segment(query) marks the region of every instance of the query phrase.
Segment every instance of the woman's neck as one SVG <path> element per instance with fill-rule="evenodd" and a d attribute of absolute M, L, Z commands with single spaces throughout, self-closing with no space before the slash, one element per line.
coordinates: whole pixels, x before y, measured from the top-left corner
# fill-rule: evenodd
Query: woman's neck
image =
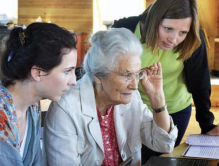
<path fill-rule="evenodd" d="M 106 99 L 106 97 L 103 92 L 104 92 L 104 91 L 97 89 L 99 88 L 94 87 L 95 95 L 95 97 L 96 105 L 100 112 L 102 116 L 105 116 L 107 112 L 106 112 L 108 108 L 112 107 L 113 105 L 107 102 L 109 101 Z"/>
<path fill-rule="evenodd" d="M 36 94 L 32 84 L 34 84 L 30 82 L 32 81 L 25 80 L 27 81 L 17 82 L 13 85 L 9 85 L 7 88 L 11 95 L 13 99 L 14 105 L 16 112 L 22 114 L 26 114 L 26 112 L 29 106 L 32 105 L 37 102 L 40 98 L 33 94 Z"/>

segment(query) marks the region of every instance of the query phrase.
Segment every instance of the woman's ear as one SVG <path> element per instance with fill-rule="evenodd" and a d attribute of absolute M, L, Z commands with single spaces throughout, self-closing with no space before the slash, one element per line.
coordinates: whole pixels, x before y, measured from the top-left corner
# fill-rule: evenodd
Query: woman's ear
<path fill-rule="evenodd" d="M 40 81 L 42 74 L 43 76 L 43 71 L 38 67 L 34 66 L 31 68 L 31 74 L 32 78 L 36 81 Z"/>
<path fill-rule="evenodd" d="M 100 79 L 96 76 L 94 74 L 93 78 L 94 76 L 94 80 L 95 84 L 101 84 L 102 83 Z"/>

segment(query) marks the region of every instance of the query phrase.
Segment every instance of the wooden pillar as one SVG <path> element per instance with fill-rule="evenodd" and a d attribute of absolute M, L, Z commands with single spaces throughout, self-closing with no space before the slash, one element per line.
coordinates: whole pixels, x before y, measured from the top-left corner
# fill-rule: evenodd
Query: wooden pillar
<path fill-rule="evenodd" d="M 219 71 L 219 43 L 218 41 L 215 45 L 215 52 L 214 65 L 214 69 Z"/>
<path fill-rule="evenodd" d="M 81 32 L 77 32 L 76 34 L 77 38 L 77 67 L 81 66 L 81 65 L 82 59 L 81 61 L 82 57 L 82 33 Z"/>
<path fill-rule="evenodd" d="M 208 59 L 209 69 L 212 70 L 215 68 L 215 63 L 214 65 L 215 60 L 214 62 L 215 58 L 215 37 L 208 37 L 210 47 L 208 49 L 207 47 L 208 53 Z"/>
<path fill-rule="evenodd" d="M 211 88 L 212 86 L 212 92 L 211 97 L 210 100 L 211 98 L 211 103 L 212 107 L 219 107 L 219 86 L 217 85 L 212 85 Z"/>
<path fill-rule="evenodd" d="M 146 0 L 146 9 L 150 4 L 154 3 L 155 0 Z"/>
<path fill-rule="evenodd" d="M 216 69 L 215 68 L 215 41 L 214 41 L 217 36 L 217 26 L 218 8 L 218 0 L 197 0 L 198 6 L 199 18 L 201 27 L 206 30 L 206 34 L 209 41 L 209 46 L 211 47 L 207 47 L 208 51 L 208 61 L 210 70 Z"/>

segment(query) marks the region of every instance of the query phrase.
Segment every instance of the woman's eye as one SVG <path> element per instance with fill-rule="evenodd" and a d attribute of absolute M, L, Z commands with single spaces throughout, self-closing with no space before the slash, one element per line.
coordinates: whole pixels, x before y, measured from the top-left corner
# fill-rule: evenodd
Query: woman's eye
<path fill-rule="evenodd" d="M 189 32 L 184 31 L 183 32 L 182 30 L 181 35 L 185 35 Z"/>
<path fill-rule="evenodd" d="M 69 74 L 69 73 L 71 70 L 71 69 L 64 72 L 65 74 Z"/>
<path fill-rule="evenodd" d="M 133 75 L 133 73 L 126 73 L 125 76 L 128 80 L 132 79 Z"/>
<path fill-rule="evenodd" d="M 167 31 L 172 31 L 172 28 L 165 27 L 163 28 Z"/>

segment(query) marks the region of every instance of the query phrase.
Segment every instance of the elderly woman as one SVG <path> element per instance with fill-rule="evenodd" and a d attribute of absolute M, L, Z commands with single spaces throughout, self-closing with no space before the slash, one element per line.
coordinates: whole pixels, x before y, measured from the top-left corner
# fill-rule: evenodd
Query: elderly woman
<path fill-rule="evenodd" d="M 141 61 L 140 57 L 142 52 L 141 44 L 131 31 L 123 28 L 119 29 L 113 28 L 107 31 L 101 31 L 94 34 L 91 39 L 91 47 L 88 52 L 84 61 L 84 65 L 86 73 L 78 83 L 76 87 L 72 87 L 68 93 L 64 95 L 60 102 L 53 102 L 50 106 L 45 125 L 45 144 L 47 156 L 47 161 L 49 166 L 71 165 L 96 166 L 105 165 L 116 166 L 129 157 L 133 157 L 132 165 L 141 165 L 141 143 L 156 151 L 167 153 L 171 152 L 173 149 L 178 130 L 174 125 L 172 120 L 167 111 L 165 101 L 162 85 L 162 68 L 159 62 L 146 69 L 141 70 Z M 146 95 L 149 97 L 153 109 L 152 113 L 142 101 L 139 92 L 137 91 L 139 79 L 140 79 Z"/>

